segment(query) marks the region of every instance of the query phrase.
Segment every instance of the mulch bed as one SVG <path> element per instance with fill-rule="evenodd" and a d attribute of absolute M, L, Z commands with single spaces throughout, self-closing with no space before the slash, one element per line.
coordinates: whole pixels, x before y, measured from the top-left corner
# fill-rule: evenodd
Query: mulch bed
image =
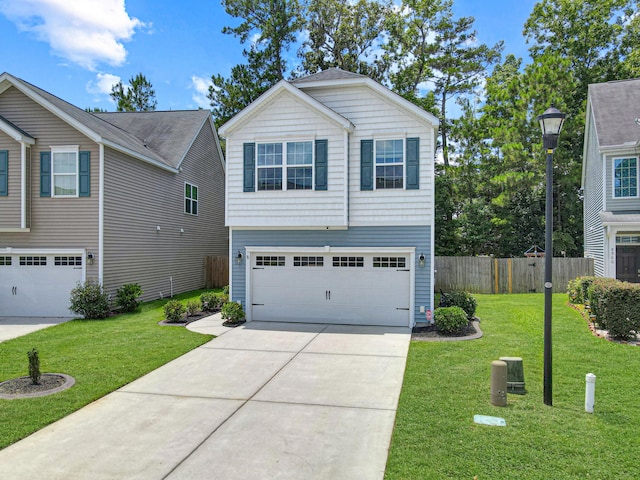
<path fill-rule="evenodd" d="M 182 319 L 177 322 L 171 322 L 164 320 L 158 323 L 159 325 L 168 326 L 184 326 L 195 321 L 214 315 L 220 311 L 216 311 L 214 312 L 201 312 L 198 314 L 193 316 L 180 318 Z"/>
<path fill-rule="evenodd" d="M 33 384 L 29 376 L 20 377 L 8 380 L 0 383 L 0 398 L 8 399 L 44 396 L 65 390 L 75 384 L 75 379 L 67 375 L 61 374 L 42 374 L 38 384 Z"/>
<path fill-rule="evenodd" d="M 436 325 L 422 326 L 417 326 L 412 329 L 412 340 L 436 340 L 440 339 L 445 340 L 452 340 L 457 339 L 462 340 L 468 337 L 474 336 L 479 333 L 476 327 L 477 321 L 470 321 L 461 331 L 451 334 L 446 334 L 437 330 Z"/>

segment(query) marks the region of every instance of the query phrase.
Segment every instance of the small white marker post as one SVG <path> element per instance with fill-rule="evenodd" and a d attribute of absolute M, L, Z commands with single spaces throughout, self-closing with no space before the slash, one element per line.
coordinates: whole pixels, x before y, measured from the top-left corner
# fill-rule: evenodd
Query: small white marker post
<path fill-rule="evenodd" d="M 592 373 L 588 373 L 586 376 L 586 381 L 585 404 L 585 411 L 588 413 L 593 413 L 594 409 L 595 395 L 595 388 L 596 376 Z"/>

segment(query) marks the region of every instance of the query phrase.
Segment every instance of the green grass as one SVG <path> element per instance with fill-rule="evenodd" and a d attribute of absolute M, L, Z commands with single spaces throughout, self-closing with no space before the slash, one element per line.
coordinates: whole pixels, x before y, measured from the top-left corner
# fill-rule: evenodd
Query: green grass
<path fill-rule="evenodd" d="M 385 479 L 472 479 L 477 475 L 479 479 L 640 479 L 640 398 L 640 347 L 613 343 L 593 336 L 579 313 L 566 305 L 567 295 L 553 295 L 553 407 L 544 405 L 542 388 L 544 295 L 478 295 L 478 314 L 485 335 L 482 339 L 462 342 L 411 342 Z M 490 404 L 490 384 L 491 362 L 502 356 L 518 356 L 523 358 L 527 394 L 523 396 L 508 394 L 508 407 L 495 407 Z M 584 411 L 585 375 L 590 372 L 596 373 L 595 412 L 589 415 Z M 507 427 L 495 427 L 473 424 L 473 414 L 497 416 L 506 419 Z"/>
<path fill-rule="evenodd" d="M 26 399 L 0 400 L 0 449 L 5 447 L 109 393 L 210 340 L 213 336 L 197 334 L 179 326 L 160 326 L 156 324 L 164 318 L 162 307 L 167 300 L 144 303 L 137 313 L 123 314 L 103 320 L 75 320 L 32 333 L 26 336 L 0 343 L 0 382 L 16 377 L 28 375 L 28 362 L 27 353 L 32 347 L 38 348 L 42 373 L 65 373 L 75 378 L 76 382 L 72 388 L 50 396 Z M 176 296 L 180 301 L 199 297 L 201 290 Z"/>

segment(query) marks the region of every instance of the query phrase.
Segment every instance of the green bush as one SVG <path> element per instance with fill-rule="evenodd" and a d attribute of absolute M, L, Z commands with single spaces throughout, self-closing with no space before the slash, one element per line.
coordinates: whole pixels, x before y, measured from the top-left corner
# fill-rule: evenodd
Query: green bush
<path fill-rule="evenodd" d="M 29 375 L 31 379 L 33 385 L 39 385 L 41 376 L 39 356 L 37 348 L 32 348 L 27 354 L 29 361 Z"/>
<path fill-rule="evenodd" d="M 600 300 L 599 313 L 603 318 L 603 322 L 609 331 L 609 335 L 616 339 L 625 340 L 633 337 L 640 332 L 640 285 L 617 281 L 613 284 L 609 285 Z"/>
<path fill-rule="evenodd" d="M 464 291 L 454 291 L 446 293 L 442 293 L 440 299 L 439 307 L 460 307 L 465 311 L 468 320 L 472 320 L 475 314 L 477 306 L 477 301 L 475 297 L 469 293 Z"/>
<path fill-rule="evenodd" d="M 434 322 L 437 329 L 441 332 L 451 334 L 460 332 L 464 327 L 468 325 L 468 317 L 466 312 L 460 307 L 456 306 L 450 307 L 440 307 L 434 310 Z"/>
<path fill-rule="evenodd" d="M 177 323 L 182 320 L 182 316 L 186 310 L 184 304 L 177 300 L 169 300 L 164 306 L 164 311 L 165 317 L 167 321 L 173 323 Z"/>
<path fill-rule="evenodd" d="M 116 291 L 116 299 L 115 301 L 121 312 L 134 312 L 138 307 L 140 303 L 136 299 L 142 295 L 142 290 L 140 285 L 136 283 L 129 284 L 125 284 Z"/>
<path fill-rule="evenodd" d="M 86 319 L 102 319 L 107 317 L 110 311 L 107 294 L 106 296 L 101 285 L 93 282 L 88 281 L 83 285 L 78 284 L 71 292 L 71 311 L 80 314 Z"/>
<path fill-rule="evenodd" d="M 245 318 L 245 313 L 241 304 L 234 302 L 228 302 L 223 305 L 221 312 L 221 316 L 225 323 L 232 324 L 236 324 L 242 322 Z"/>
<path fill-rule="evenodd" d="M 227 285 L 223 287 L 222 292 L 223 294 L 228 296 L 229 294 L 230 287 L 231 286 Z"/>
<path fill-rule="evenodd" d="M 602 328 L 607 329 L 608 327 L 606 319 L 603 310 L 603 302 L 609 288 L 620 282 L 618 280 L 610 278 L 593 278 L 589 283 L 587 290 L 587 299 L 589 303 L 591 315 L 595 315 L 595 322 Z"/>
<path fill-rule="evenodd" d="M 224 292 L 217 292 L 209 291 L 201 294 L 200 299 L 202 306 L 202 310 L 208 312 L 215 312 L 219 311 L 226 302 L 228 302 L 228 295 L 224 294 Z"/>
<path fill-rule="evenodd" d="M 188 300 L 186 304 L 186 312 L 188 317 L 194 316 L 199 312 L 201 308 L 201 304 L 200 301 L 194 299 L 192 300 Z"/>
<path fill-rule="evenodd" d="M 570 303 L 575 304 L 585 304 L 588 300 L 588 289 L 593 282 L 598 277 L 584 276 L 569 281 L 567 291 L 569 298 Z"/>

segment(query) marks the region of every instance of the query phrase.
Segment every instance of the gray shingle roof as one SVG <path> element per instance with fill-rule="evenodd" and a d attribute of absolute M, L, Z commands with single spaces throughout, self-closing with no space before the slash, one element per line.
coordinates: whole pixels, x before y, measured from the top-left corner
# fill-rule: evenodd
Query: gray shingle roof
<path fill-rule="evenodd" d="M 328 80 L 336 80 L 353 79 L 357 78 L 362 79 L 368 78 L 366 76 L 342 70 L 338 68 L 331 68 L 326 70 L 310 75 L 293 80 L 289 83 L 295 84 L 299 84 L 307 82 L 323 81 Z"/>
<path fill-rule="evenodd" d="M 123 148 L 133 153 L 176 169 L 196 135 L 210 112 L 206 110 L 157 112 L 123 112 L 98 114 L 85 111 L 23 80 L 4 73 L 13 82 L 31 91 L 72 119 L 100 137 L 104 141 Z"/>
<path fill-rule="evenodd" d="M 635 143 L 640 140 L 640 127 L 635 120 L 640 117 L 640 79 L 633 79 L 589 85 L 589 92 L 599 145 L 601 147 L 609 147 Z"/>

